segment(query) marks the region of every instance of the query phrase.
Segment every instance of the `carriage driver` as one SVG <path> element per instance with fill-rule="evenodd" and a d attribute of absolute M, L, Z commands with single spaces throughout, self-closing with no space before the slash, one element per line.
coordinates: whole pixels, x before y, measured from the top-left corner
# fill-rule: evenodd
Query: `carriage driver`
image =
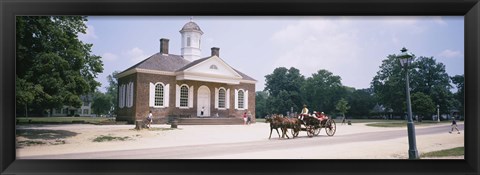
<path fill-rule="evenodd" d="M 299 115 L 299 119 L 303 121 L 304 116 L 309 116 L 308 111 L 309 113 L 308 107 L 307 109 L 307 105 L 304 104 L 303 107 L 301 114 Z"/>

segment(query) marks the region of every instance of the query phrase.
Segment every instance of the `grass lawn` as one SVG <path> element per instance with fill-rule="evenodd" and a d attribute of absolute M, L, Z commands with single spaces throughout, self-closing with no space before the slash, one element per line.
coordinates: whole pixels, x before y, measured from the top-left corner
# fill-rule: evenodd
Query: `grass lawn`
<path fill-rule="evenodd" d="M 440 157 L 457 156 L 463 156 L 465 154 L 464 147 L 457 147 L 455 148 L 449 149 L 437 151 L 424 153 L 419 156 L 421 157 Z"/>
<path fill-rule="evenodd" d="M 407 122 L 402 120 L 403 121 L 395 120 L 390 120 L 387 122 L 388 121 L 383 121 L 366 124 L 366 126 L 379 127 L 407 127 Z M 414 122 L 414 125 L 417 126 L 435 125 L 439 123 L 434 121 L 423 121 L 421 122 Z M 442 121 L 440 124 L 450 123 L 450 121 Z"/>
<path fill-rule="evenodd" d="M 29 118 L 21 117 L 17 117 L 16 120 L 17 120 L 17 124 L 65 124 L 78 123 L 99 124 L 103 122 L 106 122 L 112 119 L 107 118 L 99 117 L 27 117 Z"/>

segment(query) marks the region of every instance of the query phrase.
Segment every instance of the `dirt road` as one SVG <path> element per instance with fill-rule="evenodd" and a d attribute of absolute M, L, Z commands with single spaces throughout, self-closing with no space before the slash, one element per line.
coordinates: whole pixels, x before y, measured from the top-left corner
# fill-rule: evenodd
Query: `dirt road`
<path fill-rule="evenodd" d="M 377 158 L 384 159 L 402 159 L 407 157 L 408 143 L 406 128 L 382 128 L 370 127 L 360 124 L 355 126 L 337 125 L 337 133 L 332 137 L 327 137 L 323 130 L 320 135 L 312 138 L 307 137 L 305 132 L 301 132 L 300 136 L 294 139 L 279 139 L 275 131 L 272 135 L 272 139 L 268 140 L 269 124 L 261 123 L 248 126 L 179 126 L 183 129 L 165 132 L 145 131 L 125 131 L 125 127 L 117 126 L 110 128 L 96 127 L 98 132 L 112 131 L 109 133 L 123 136 L 121 132 L 136 134 L 136 139 L 128 141 L 118 141 L 106 143 L 93 143 L 88 141 L 91 137 L 86 140 L 86 135 L 93 133 L 91 126 L 70 126 L 64 128 L 60 126 L 46 126 L 41 129 L 53 129 L 60 130 L 64 129 L 79 134 L 74 136 L 80 141 L 75 146 L 75 141 L 67 141 L 68 144 L 30 147 L 18 149 L 17 154 L 20 159 L 373 159 Z M 463 124 L 459 123 L 458 129 L 462 130 L 461 134 L 449 134 L 450 125 L 444 124 L 436 126 L 426 126 L 416 127 L 417 148 L 419 153 L 456 147 L 464 145 Z M 33 128 L 22 127 L 26 130 Z M 155 126 L 159 128 L 168 126 Z"/>

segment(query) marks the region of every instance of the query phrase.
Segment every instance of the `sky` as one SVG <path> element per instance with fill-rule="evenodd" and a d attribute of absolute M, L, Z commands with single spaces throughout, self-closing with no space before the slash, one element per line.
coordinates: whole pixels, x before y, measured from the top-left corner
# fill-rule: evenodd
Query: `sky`
<path fill-rule="evenodd" d="M 343 85 L 358 89 L 369 88 L 373 78 L 379 70 L 382 61 L 390 54 L 399 54 L 402 47 L 406 47 L 411 52 L 417 56 L 435 57 L 436 61 L 445 64 L 447 73 L 451 76 L 464 74 L 464 16 L 458 16 L 355 16 L 234 16 L 89 16 L 86 24 L 88 28 L 86 33 L 78 36 L 84 42 L 93 44 L 92 53 L 101 57 L 104 65 L 104 72 L 98 75 L 97 80 L 103 85 L 98 89 L 104 93 L 108 82 L 106 77 L 114 71 L 123 71 L 128 68 L 158 52 L 160 47 L 159 39 L 164 38 L 169 39 L 169 53 L 180 55 L 181 39 L 180 29 L 192 18 L 194 22 L 198 24 L 203 32 L 201 44 L 202 58 L 210 56 L 212 47 L 220 47 L 220 57 L 231 66 L 257 80 L 256 91 L 262 91 L 265 86 L 265 75 L 271 74 L 276 67 L 296 67 L 304 77 L 309 77 L 320 69 L 325 69 L 340 77 Z"/>

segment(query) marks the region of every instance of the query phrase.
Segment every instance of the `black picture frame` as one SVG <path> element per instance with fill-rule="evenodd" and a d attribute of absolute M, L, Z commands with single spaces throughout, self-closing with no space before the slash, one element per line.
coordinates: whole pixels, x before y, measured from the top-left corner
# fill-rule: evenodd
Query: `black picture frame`
<path fill-rule="evenodd" d="M 480 168 L 479 157 L 479 130 L 480 124 L 478 119 L 480 103 L 479 89 L 480 65 L 478 60 L 480 56 L 480 5 L 478 0 L 319 0 L 205 0 L 201 1 L 189 0 L 162 0 L 158 1 L 148 0 L 106 0 L 102 1 L 88 0 L 0 0 L 1 17 L 0 78 L 0 174 L 473 174 L 478 174 Z M 259 16 L 272 15 L 288 16 L 321 15 L 342 15 L 381 16 L 402 15 L 442 16 L 459 15 L 465 17 L 465 111 L 465 115 L 475 117 L 467 117 L 465 123 L 465 160 L 459 160 L 16 160 L 15 149 L 15 20 L 16 15 L 85 15 L 89 16 L 100 15 L 138 16 L 149 15 L 194 15 L 198 16 L 207 15 Z"/>

